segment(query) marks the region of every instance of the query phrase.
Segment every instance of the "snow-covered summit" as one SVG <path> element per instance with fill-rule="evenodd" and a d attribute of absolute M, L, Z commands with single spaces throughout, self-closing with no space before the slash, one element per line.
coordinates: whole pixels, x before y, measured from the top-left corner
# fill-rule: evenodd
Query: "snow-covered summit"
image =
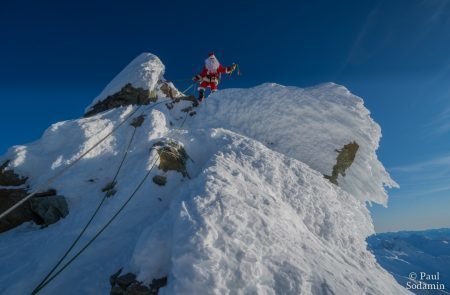
<path fill-rule="evenodd" d="M 154 279 L 167 278 L 167 284 L 159 290 L 160 294 L 402 294 L 407 292 L 390 275 L 377 264 L 373 256 L 366 248 L 365 238 L 375 231 L 365 201 L 386 202 L 385 184 L 395 185 L 375 155 L 381 132 L 360 99 L 341 86 L 332 83 L 304 89 L 273 84 L 264 84 L 255 88 L 222 90 L 210 96 L 192 113 L 189 109 L 191 102 L 163 97 L 164 92 L 158 92 L 157 102 L 142 106 L 130 120 L 145 114 L 144 122 L 139 128 L 124 124 L 68 171 L 50 185 L 67 199 L 70 213 L 66 218 L 43 229 L 28 223 L 0 235 L 0 294 L 21 294 L 30 293 L 65 251 L 87 221 L 104 195 L 102 188 L 111 181 L 118 167 L 122 167 L 115 186 L 116 194 L 107 199 L 80 244 L 92 238 L 133 192 L 143 177 L 150 169 L 150 175 L 134 198 L 100 237 L 62 273 L 43 290 L 41 294 L 107 294 L 111 289 L 109 278 L 120 268 L 137 275 L 137 279 L 147 285 Z M 136 110 L 139 106 L 119 106 L 86 118 L 56 123 L 47 130 L 41 139 L 29 145 L 12 147 L 2 159 L 9 160 L 8 167 L 20 176 L 28 177 L 27 184 L 33 187 L 44 182 L 88 150 Z M 141 88 L 155 89 L 165 67 L 155 56 L 145 55 L 136 59 L 135 69 L 142 74 L 133 73 L 129 67 L 116 77 L 100 100 L 136 79 L 144 83 L 132 85 Z M 162 151 L 157 148 L 163 146 L 173 155 L 171 147 L 180 145 L 187 154 L 183 174 L 169 168 L 170 164 L 159 159 L 153 170 L 153 162 Z M 344 146 L 355 141 L 359 146 L 354 159 L 345 165 L 345 175 L 339 174 L 336 186 L 323 176 L 330 175 Z M 122 159 L 132 134 L 136 134 L 123 164 Z"/>
<path fill-rule="evenodd" d="M 86 109 L 86 112 L 90 110 L 92 106 L 111 95 L 112 95 L 120 91 L 125 85 L 129 83 L 136 88 L 142 88 L 150 91 L 154 90 L 157 84 L 163 77 L 165 66 L 158 57 L 150 53 L 143 53 L 138 56 L 121 71 L 104 89 L 93 101 Z"/>

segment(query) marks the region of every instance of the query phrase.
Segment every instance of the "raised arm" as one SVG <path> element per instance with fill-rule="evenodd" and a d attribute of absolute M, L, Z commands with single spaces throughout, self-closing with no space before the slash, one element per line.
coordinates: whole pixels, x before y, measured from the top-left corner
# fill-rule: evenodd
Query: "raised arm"
<path fill-rule="evenodd" d="M 229 74 L 233 72 L 236 68 L 236 64 L 233 64 L 233 65 L 229 67 L 225 67 L 221 65 L 220 65 L 218 69 L 218 73 L 225 73 Z"/>

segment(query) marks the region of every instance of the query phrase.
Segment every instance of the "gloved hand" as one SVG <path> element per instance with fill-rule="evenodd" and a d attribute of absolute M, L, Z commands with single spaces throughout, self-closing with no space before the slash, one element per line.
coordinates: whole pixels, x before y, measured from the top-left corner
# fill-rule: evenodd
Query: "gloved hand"
<path fill-rule="evenodd" d="M 195 75 L 192 79 L 192 81 L 197 82 L 199 81 L 199 78 L 196 76 Z"/>

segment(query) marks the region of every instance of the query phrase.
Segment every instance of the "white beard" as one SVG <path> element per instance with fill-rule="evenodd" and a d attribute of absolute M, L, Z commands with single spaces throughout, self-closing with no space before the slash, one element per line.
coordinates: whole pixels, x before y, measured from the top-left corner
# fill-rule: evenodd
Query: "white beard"
<path fill-rule="evenodd" d="M 211 73 L 216 73 L 218 68 L 220 64 L 216 57 L 210 58 L 212 57 L 205 59 L 205 66 L 207 70 Z"/>

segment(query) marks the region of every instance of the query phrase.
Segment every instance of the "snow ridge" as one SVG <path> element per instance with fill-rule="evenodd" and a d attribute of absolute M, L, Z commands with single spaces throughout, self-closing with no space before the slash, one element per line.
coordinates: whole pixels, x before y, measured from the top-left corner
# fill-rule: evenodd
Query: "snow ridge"
<path fill-rule="evenodd" d="M 384 187 L 394 187 L 398 186 L 391 178 L 377 158 L 376 153 L 381 135 L 381 130 L 378 124 L 373 121 L 368 110 L 364 107 L 362 99 L 350 93 L 345 87 L 332 83 L 328 83 L 304 89 L 295 87 L 289 87 L 271 83 L 267 83 L 253 88 L 245 89 L 226 89 L 210 96 L 198 119 L 191 124 L 197 128 L 204 126 L 226 128 L 255 139 L 272 149 L 299 160 L 325 175 L 330 175 L 337 156 L 336 149 L 340 149 L 346 144 L 356 141 L 360 147 L 353 165 L 346 171 L 347 177 L 339 176 L 338 181 L 340 187 L 359 199 L 383 204 L 387 203 L 387 194 Z"/>
<path fill-rule="evenodd" d="M 197 115 L 191 117 L 180 111 L 191 103 L 183 100 L 170 109 L 163 104 L 141 106 L 146 121 L 136 131 L 134 143 L 117 179 L 117 194 L 108 199 L 81 243 L 87 241 L 96 233 L 124 202 L 150 167 L 156 152 L 151 147 L 156 143 L 169 140 L 182 144 L 190 158 L 187 165 L 190 179 L 175 171 L 152 170 L 150 177 L 163 174 L 167 179 L 166 186 L 159 186 L 149 180 L 107 230 L 74 263 L 44 289 L 42 294 L 104 294 L 110 291 L 109 277 L 120 268 L 136 274 L 138 279 L 148 284 L 154 279 L 168 276 L 167 286 L 160 289 L 160 294 L 404 294 L 408 293 L 390 275 L 377 264 L 373 256 L 366 248 L 365 238 L 374 232 L 366 201 L 385 202 L 387 196 L 382 185 L 395 185 L 375 155 L 381 134 L 379 126 L 372 120 L 361 99 L 351 94 L 342 86 L 330 84 L 304 89 L 273 84 L 264 84 L 254 88 L 222 90 L 210 96 L 197 110 Z M 118 166 L 133 128 L 126 124 L 54 183 L 52 187 L 67 198 L 70 212 L 65 219 L 44 229 L 28 223 L 0 235 L 0 294 L 28 294 L 40 281 L 71 243 L 103 196 L 102 187 L 111 180 L 114 168 Z M 127 106 L 110 110 L 91 117 L 57 123 L 46 131 L 41 139 L 29 145 L 12 147 L 3 158 L 11 160 L 9 165 L 16 173 L 29 177 L 31 186 L 41 183 L 96 142 L 137 107 Z M 135 86 L 153 89 L 159 80 L 163 80 L 164 65 L 152 54 L 143 54 L 137 58 L 114 79 L 96 99 L 102 99 L 132 81 Z M 322 176 L 329 174 L 336 160 L 335 150 L 355 139 L 361 146 L 354 164 L 348 169 L 346 177 L 338 177 L 339 187 L 332 184 Z M 183 129 L 177 129 L 187 117 Z M 167 99 L 159 93 L 159 101 Z"/>

